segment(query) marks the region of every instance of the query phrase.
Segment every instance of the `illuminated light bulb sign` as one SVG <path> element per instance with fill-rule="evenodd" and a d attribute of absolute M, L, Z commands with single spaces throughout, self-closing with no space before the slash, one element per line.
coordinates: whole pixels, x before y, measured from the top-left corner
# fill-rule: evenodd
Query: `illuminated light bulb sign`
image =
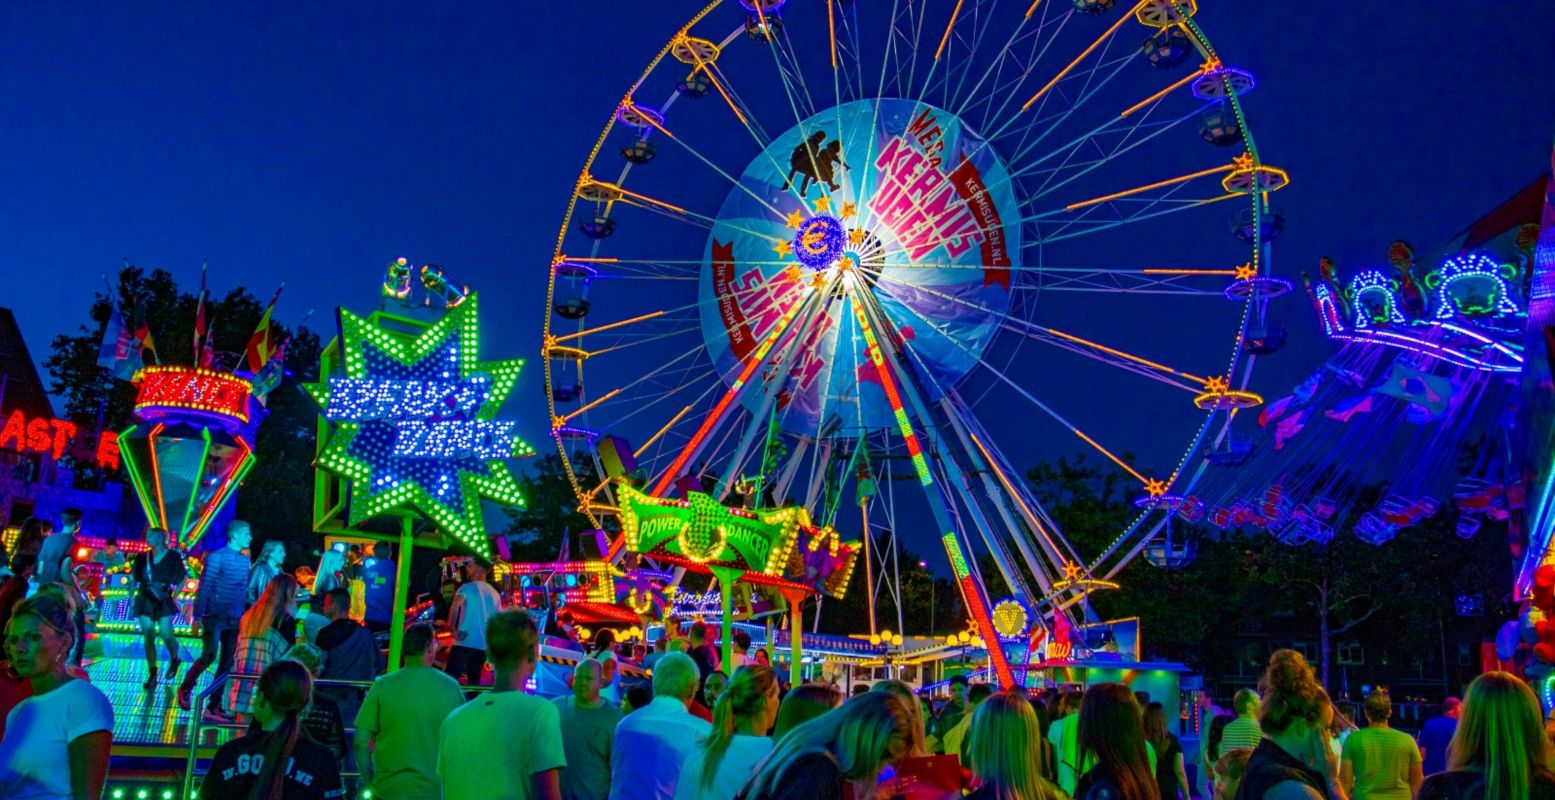
<path fill-rule="evenodd" d="M 524 499 L 507 461 L 534 451 L 517 436 L 513 421 L 495 419 L 516 382 L 523 360 L 477 361 L 479 332 L 476 295 L 470 294 L 436 322 L 413 332 L 384 327 L 384 318 L 406 324 L 412 321 L 378 315 L 364 319 L 344 309 L 339 310 L 341 372 L 303 387 L 318 405 L 330 429 L 316 461 L 317 466 L 344 479 L 347 486 L 347 524 L 356 525 L 376 515 L 416 512 L 432 520 L 448 535 L 484 557 L 490 554 L 481 502 L 484 497 L 506 505 L 523 506 Z"/>
<path fill-rule="evenodd" d="M 253 442 L 266 413 L 253 396 L 251 382 L 230 373 L 185 366 L 165 365 L 146 367 L 136 374 L 137 393 L 134 409 L 135 423 L 117 436 L 123 464 L 148 522 L 175 533 L 179 547 L 192 548 L 227 509 L 242 481 L 255 464 Z"/>
<path fill-rule="evenodd" d="M 1500 264 L 1484 252 L 1474 252 L 1446 259 L 1439 269 L 1426 277 L 1427 288 L 1436 288 L 1438 292 L 1437 319 L 1450 319 L 1457 316 L 1480 317 L 1495 315 L 1516 316 L 1523 310 L 1514 302 L 1507 280 L 1517 276 L 1517 268 L 1511 264 Z"/>
<path fill-rule="evenodd" d="M 179 366 L 152 366 L 143 369 L 135 376 L 139 386 L 134 410 L 138 416 L 148 419 L 187 411 L 202 412 L 237 423 L 245 423 L 249 421 L 248 403 L 252 388 L 251 383 L 234 375 L 205 369 Z"/>

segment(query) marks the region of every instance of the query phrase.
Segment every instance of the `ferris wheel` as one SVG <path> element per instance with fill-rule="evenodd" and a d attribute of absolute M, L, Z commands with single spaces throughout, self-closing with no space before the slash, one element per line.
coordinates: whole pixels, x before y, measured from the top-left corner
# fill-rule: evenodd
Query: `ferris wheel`
<path fill-rule="evenodd" d="M 1198 24 L 1196 0 L 985 2 L 722 0 L 685 21 L 625 91 L 584 161 L 554 249 L 542 345 L 553 435 L 586 514 L 606 531 L 615 530 L 619 481 L 659 497 L 699 491 L 732 505 L 802 504 L 816 521 L 880 546 L 894 532 L 918 531 L 942 542 L 975 623 L 991 642 L 990 601 L 1010 595 L 1036 626 L 1074 609 L 1157 537 L 1235 412 L 1261 401 L 1245 389 L 1255 355 L 1279 348 L 1279 328 L 1264 317 L 1267 301 L 1290 287 L 1269 274 L 1268 242 L 1283 225 L 1268 200 L 1289 178 L 1259 158 L 1242 106 L 1254 76 L 1222 60 Z M 1137 483 L 1139 516 L 1100 552 L 1077 553 L 1042 507 L 1009 452 L 1064 454 L 1078 448 L 1105 456 Z M 999 574 L 978 574 L 984 552 Z"/>

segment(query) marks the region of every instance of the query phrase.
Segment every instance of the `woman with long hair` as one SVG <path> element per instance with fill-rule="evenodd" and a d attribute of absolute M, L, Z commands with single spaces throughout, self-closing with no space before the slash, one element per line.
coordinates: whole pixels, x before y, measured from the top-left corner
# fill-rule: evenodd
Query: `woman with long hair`
<path fill-rule="evenodd" d="M 247 591 L 247 603 L 251 605 L 256 603 L 271 579 L 280 573 L 286 556 L 284 542 L 278 539 L 271 539 L 263 545 L 255 562 L 250 569 Z"/>
<path fill-rule="evenodd" d="M 913 735 L 906 757 L 916 757 L 929 754 L 930 750 L 926 742 L 928 734 L 927 721 L 922 710 L 922 704 L 918 702 L 918 697 L 911 687 L 903 681 L 892 679 L 878 681 L 870 688 L 870 692 L 890 692 L 901 698 L 908 707 L 912 721 Z"/>
<path fill-rule="evenodd" d="M 1555 796 L 1555 774 L 1547 767 L 1551 751 L 1540 722 L 1539 704 L 1533 692 L 1524 681 L 1508 673 L 1494 670 L 1477 677 L 1469 686 L 1462 704 L 1458 725 L 1449 747 L 1448 770 L 1424 779 L 1415 800 L 1546 800 Z"/>
<path fill-rule="evenodd" d="M 1309 800 L 1346 800 L 1346 795 L 1338 783 L 1339 764 L 1328 741 L 1334 708 L 1325 690 L 1317 680 L 1311 666 L 1300 653 L 1285 648 L 1272 654 L 1269 665 L 1259 684 L 1261 699 L 1258 720 L 1263 736 L 1250 757 L 1237 797 L 1243 800 L 1283 800 L 1303 796 Z"/>
<path fill-rule="evenodd" d="M 45 594 L 18 602 L 6 628 L 5 642 L 11 666 L 19 678 L 29 683 L 33 694 L 17 703 L 9 713 L 5 736 L 0 742 L 0 797 L 63 798 L 100 798 L 106 779 L 112 742 L 113 710 L 105 694 L 86 680 L 79 679 L 68 661 L 75 633 L 71 609 L 52 596 Z"/>
<path fill-rule="evenodd" d="M 1176 800 L 1187 795 L 1188 783 L 1186 777 L 1183 751 L 1179 739 L 1168 730 L 1164 705 L 1159 702 L 1152 702 L 1146 707 L 1143 720 L 1145 735 L 1156 755 L 1156 781 L 1162 800 Z"/>
<path fill-rule="evenodd" d="M 779 740 L 791 730 L 838 707 L 842 700 L 842 693 L 832 684 L 811 682 L 793 688 L 782 698 L 772 732 L 773 741 Z"/>
<path fill-rule="evenodd" d="M 150 549 L 135 556 L 131 573 L 136 589 L 133 601 L 133 609 L 142 637 L 148 675 L 143 686 L 148 692 L 158 686 L 156 645 L 159 638 L 168 656 L 168 665 L 163 679 L 171 680 L 177 676 L 180 664 L 178 644 L 173 632 L 172 621 L 178 612 L 175 596 L 187 573 L 182 555 L 167 546 L 168 531 L 154 527 L 147 529 L 146 540 Z"/>
<path fill-rule="evenodd" d="M 618 705 L 621 699 L 620 692 L 621 677 L 619 660 L 616 651 L 616 633 L 609 629 L 603 629 L 594 634 L 587 656 L 601 663 L 600 696 L 612 704 Z"/>
<path fill-rule="evenodd" d="M 337 798 L 341 796 L 341 780 L 335 759 L 328 749 L 303 735 L 301 717 L 311 700 L 313 680 L 304 666 L 292 660 L 279 660 L 266 668 L 260 677 L 253 701 L 254 730 L 221 746 L 213 758 L 199 797 L 209 800 L 246 798 L 250 800 L 313 800 L 317 798 Z"/>
<path fill-rule="evenodd" d="M 776 717 L 779 705 L 779 685 L 777 675 L 771 668 L 752 664 L 738 668 L 714 706 L 712 729 L 683 764 L 674 795 L 675 800 L 721 800 L 734 796 L 749 778 L 757 766 L 772 750 L 773 742 L 766 735 Z"/>
<path fill-rule="evenodd" d="M 1142 713 L 1134 694 L 1127 686 L 1117 683 L 1102 683 L 1090 686 L 1082 697 L 1077 724 L 1077 750 L 1082 770 L 1075 795 L 1078 800 L 1160 800 L 1143 725 Z"/>
<path fill-rule="evenodd" d="M 853 697 L 834 710 L 794 728 L 775 744 L 774 750 L 737 796 L 741 800 L 844 800 L 850 788 L 852 800 L 873 800 L 882 771 L 908 754 L 915 735 L 922 736 L 913 729 L 915 702 L 905 701 L 893 691 L 869 691 Z"/>
<path fill-rule="evenodd" d="M 1045 742 L 1038 716 L 1024 693 L 1006 691 L 993 694 L 979 704 L 973 713 L 964 748 L 967 766 L 971 773 L 976 787 L 967 800 L 1061 800 L 1062 791 L 1043 777 L 1046 772 L 1042 746 Z"/>
<path fill-rule="evenodd" d="M 29 516 L 21 524 L 11 557 L 13 561 L 18 555 L 30 555 L 35 562 L 45 538 L 52 533 L 53 527 L 52 522 L 33 516 Z M 13 566 L 13 572 L 21 572 Z"/>
<path fill-rule="evenodd" d="M 321 603 L 323 597 L 330 589 L 346 586 L 345 573 L 346 563 L 344 553 L 331 547 L 327 549 L 322 553 L 318 567 L 316 571 L 311 594 L 315 601 Z"/>
<path fill-rule="evenodd" d="M 273 578 L 256 603 L 244 613 L 239 623 L 238 640 L 234 658 L 234 674 L 259 675 L 292 645 L 295 638 L 295 623 L 297 583 L 293 577 L 283 573 Z M 253 678 L 233 678 L 226 687 L 226 712 L 240 720 L 251 711 L 250 702 L 255 686 Z"/>

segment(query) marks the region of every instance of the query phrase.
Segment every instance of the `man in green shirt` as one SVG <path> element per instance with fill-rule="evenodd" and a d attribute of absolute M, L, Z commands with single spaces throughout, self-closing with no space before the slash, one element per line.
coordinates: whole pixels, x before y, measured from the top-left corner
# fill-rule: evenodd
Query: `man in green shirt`
<path fill-rule="evenodd" d="M 1352 732 L 1344 742 L 1340 767 L 1340 783 L 1354 800 L 1410 800 L 1423 782 L 1422 756 L 1412 736 L 1390 727 L 1391 699 L 1386 689 L 1377 689 L 1367 695 L 1365 703 L 1366 728 Z"/>
<path fill-rule="evenodd" d="M 434 667 L 438 646 L 433 628 L 425 623 L 409 626 L 403 638 L 404 666 L 399 671 L 379 677 L 368 691 L 357 716 L 354 749 L 363 785 L 373 789 L 375 795 L 396 800 L 441 800 L 442 787 L 437 775 L 438 736 L 444 719 L 465 702 L 459 682 Z"/>
<path fill-rule="evenodd" d="M 600 693 L 602 665 L 593 658 L 582 658 L 573 672 L 573 694 L 552 699 L 558 710 L 567 765 L 561 772 L 561 792 L 563 800 L 604 800 L 609 796 L 611 776 L 611 752 L 615 729 L 623 715 L 617 706 L 602 699 Z"/>

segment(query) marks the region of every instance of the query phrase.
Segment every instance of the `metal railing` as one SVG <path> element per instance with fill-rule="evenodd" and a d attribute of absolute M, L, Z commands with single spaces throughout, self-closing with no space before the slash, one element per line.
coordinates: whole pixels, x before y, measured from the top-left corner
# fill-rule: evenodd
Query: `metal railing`
<path fill-rule="evenodd" d="M 192 797 L 195 778 L 204 776 L 196 773 L 200 733 L 205 726 L 203 717 L 206 705 L 211 695 L 225 686 L 229 680 L 259 680 L 260 675 L 228 672 L 215 676 L 209 685 L 195 696 L 191 703 L 186 731 L 187 749 L 186 765 L 180 796 L 187 798 Z M 370 688 L 374 681 L 315 678 L 312 683 L 316 690 L 319 686 Z M 346 741 L 346 758 L 351 758 L 354 750 L 355 720 L 354 716 L 347 726 L 342 719 Z M 460 689 L 468 695 L 490 692 L 491 686 L 468 686 L 461 684 Z M 212 723 L 209 727 L 239 730 L 247 728 L 247 724 L 234 722 L 230 723 Z M 341 779 L 360 777 L 359 771 L 341 771 Z"/>

